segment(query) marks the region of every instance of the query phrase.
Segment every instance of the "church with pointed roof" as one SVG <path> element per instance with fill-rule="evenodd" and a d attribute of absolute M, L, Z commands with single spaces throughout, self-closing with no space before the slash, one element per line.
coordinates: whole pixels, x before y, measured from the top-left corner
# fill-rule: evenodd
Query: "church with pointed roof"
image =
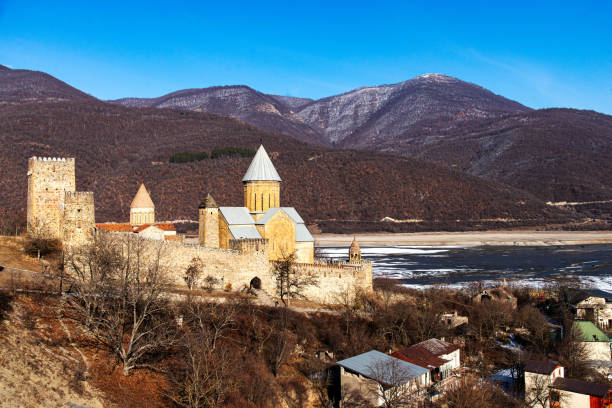
<path fill-rule="evenodd" d="M 155 206 L 144 184 L 142 182 L 130 205 L 130 223 L 100 223 L 96 224 L 96 228 L 107 231 L 128 233 L 129 232 L 137 234 L 144 238 L 175 241 L 181 241 L 177 235 L 175 226 L 171 223 L 165 223 L 155 222 Z"/>
<path fill-rule="evenodd" d="M 295 254 L 296 262 L 303 263 L 312 263 L 314 259 L 314 239 L 295 208 L 281 206 L 280 185 L 282 181 L 263 145 L 260 146 L 242 180 L 244 191 L 244 207 L 218 206 L 213 197 L 209 193 L 199 208 L 199 242 L 201 246 L 229 249 L 231 240 L 256 239 L 266 239 L 268 243 L 268 256 L 270 260 L 277 260 L 289 254 Z"/>

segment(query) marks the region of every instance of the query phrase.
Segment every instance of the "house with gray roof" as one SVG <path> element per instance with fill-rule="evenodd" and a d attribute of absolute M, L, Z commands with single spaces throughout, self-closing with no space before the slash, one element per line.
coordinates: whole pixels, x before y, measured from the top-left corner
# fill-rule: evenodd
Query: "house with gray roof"
<path fill-rule="evenodd" d="M 374 406 L 381 406 L 387 398 L 395 398 L 405 402 L 423 392 L 431 384 L 430 371 L 422 367 L 375 350 L 371 350 L 365 353 L 342 360 L 336 363 L 339 368 L 340 386 L 341 393 L 347 393 L 356 394 Z"/>

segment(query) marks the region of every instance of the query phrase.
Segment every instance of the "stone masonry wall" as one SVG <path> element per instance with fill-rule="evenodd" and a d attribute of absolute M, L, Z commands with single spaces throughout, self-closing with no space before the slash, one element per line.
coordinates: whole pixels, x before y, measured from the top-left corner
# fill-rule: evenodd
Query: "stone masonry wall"
<path fill-rule="evenodd" d="M 257 276 L 261 281 L 262 289 L 275 297 L 275 281 L 267 255 L 268 243 L 265 239 L 230 240 L 230 249 L 203 247 L 199 245 L 149 239 L 132 234 L 98 231 L 97 234 L 110 234 L 127 239 L 140 240 L 152 257 L 158 247 L 162 252 L 161 264 L 167 269 L 174 284 L 180 287 L 187 286 L 184 279 L 185 271 L 194 258 L 198 258 L 202 261 L 204 270 L 201 277 L 212 276 L 220 280 L 217 288 L 223 289 L 231 286 L 231 290 L 236 291 L 249 287 L 251 280 Z M 296 264 L 297 273 L 314 275 L 318 281 L 317 285 L 307 288 L 305 295 L 309 300 L 321 303 L 335 303 L 343 291 L 361 289 L 365 291 L 372 291 L 372 264 L 366 261 L 359 263 L 344 263 L 340 265 L 318 264 Z"/>
<path fill-rule="evenodd" d="M 51 236 L 59 239 L 63 239 L 63 219 L 65 192 L 75 192 L 75 158 L 44 158 L 32 157 L 28 161 L 27 223 L 29 232 L 36 232 L 33 230 L 43 230 Z"/>
<path fill-rule="evenodd" d="M 346 291 L 351 291 L 362 290 L 366 292 L 372 291 L 372 263 L 368 261 L 346 263 L 332 265 L 323 263 L 319 264 L 296 264 L 297 272 L 303 274 L 309 274 L 317 278 L 318 282 L 316 286 L 309 286 L 305 292 L 305 296 L 309 299 L 321 303 L 337 303 L 341 294 Z"/>
<path fill-rule="evenodd" d="M 219 287 L 224 288 L 230 284 L 232 290 L 238 290 L 249 286 L 250 280 L 257 276 L 268 289 L 272 280 L 265 246 L 260 246 L 257 250 L 257 244 L 245 242 L 242 246 L 251 246 L 256 249 L 249 251 L 241 251 L 234 249 L 224 249 L 205 247 L 195 244 L 189 244 L 143 238 L 135 234 L 121 234 L 99 230 L 97 234 L 112 234 L 130 239 L 139 240 L 148 248 L 144 250 L 153 254 L 156 249 L 161 247 L 162 251 L 161 263 L 169 272 L 172 282 L 178 286 L 185 286 L 185 271 L 194 258 L 199 258 L 203 264 L 202 279 L 209 275 L 220 279 Z"/>
<path fill-rule="evenodd" d="M 91 240 L 95 229 L 94 192 L 74 192 L 66 191 L 64 202 L 63 239 L 64 245 L 71 246 L 76 246 L 85 244 Z"/>

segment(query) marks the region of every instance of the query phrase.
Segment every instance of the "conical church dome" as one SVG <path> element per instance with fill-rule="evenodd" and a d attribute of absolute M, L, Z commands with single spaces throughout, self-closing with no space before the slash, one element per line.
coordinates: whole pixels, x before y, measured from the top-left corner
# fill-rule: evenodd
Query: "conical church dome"
<path fill-rule="evenodd" d="M 260 146 L 249 167 L 242 180 L 243 182 L 258 181 L 282 181 L 262 144 Z"/>
<path fill-rule="evenodd" d="M 136 194 L 131 204 L 130 208 L 156 208 L 147 190 L 142 183 Z"/>

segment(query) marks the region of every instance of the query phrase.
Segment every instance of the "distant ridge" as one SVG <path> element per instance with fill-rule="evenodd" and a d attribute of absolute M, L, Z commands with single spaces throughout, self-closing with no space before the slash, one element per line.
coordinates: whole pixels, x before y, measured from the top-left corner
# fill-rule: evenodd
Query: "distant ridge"
<path fill-rule="evenodd" d="M 505 114 L 529 111 L 527 107 L 497 95 L 481 87 L 441 74 L 424 74 L 413 79 L 395 84 L 363 87 L 338 95 L 316 100 L 311 99 L 264 94 L 242 85 L 181 90 L 156 98 L 124 98 L 109 102 L 135 107 L 161 107 L 209 112 L 232 116 L 265 130 L 281 132 L 301 140 L 324 145 L 337 144 L 347 147 L 367 148 L 409 130 L 417 123 L 424 121 L 447 121 L 494 117 Z"/>
<path fill-rule="evenodd" d="M 221 86 L 207 88 L 187 89 L 174 92 L 155 98 L 126 98 L 115 100 L 109 102 L 132 107 L 150 107 L 179 109 L 220 114 L 242 120 L 263 130 L 286 134 L 300 140 L 323 145 L 329 144 L 327 140 L 317 131 L 303 121 L 301 117 L 294 112 L 291 106 L 298 106 L 308 100 L 266 95 L 243 85 Z"/>
<path fill-rule="evenodd" d="M 0 66 L 0 101 L 11 102 L 30 100 L 95 100 L 95 98 L 43 72 L 18 69 L 11 69 L 5 66 Z"/>

